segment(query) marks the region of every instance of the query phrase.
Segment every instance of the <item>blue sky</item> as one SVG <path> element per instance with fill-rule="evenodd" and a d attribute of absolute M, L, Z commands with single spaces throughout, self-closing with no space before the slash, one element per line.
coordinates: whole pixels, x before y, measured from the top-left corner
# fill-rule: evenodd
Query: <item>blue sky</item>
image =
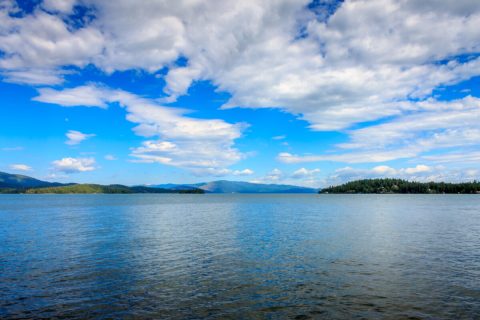
<path fill-rule="evenodd" d="M 476 1 L 395 1 L 391 0 L 347 1 L 232 1 L 148 1 L 67 0 L 21 1 L 0 0 L 0 171 L 25 174 L 52 181 L 139 184 L 196 182 L 222 179 L 291 184 L 319 187 L 361 178 L 394 177 L 423 181 L 467 181 L 480 178 L 480 3 Z"/>

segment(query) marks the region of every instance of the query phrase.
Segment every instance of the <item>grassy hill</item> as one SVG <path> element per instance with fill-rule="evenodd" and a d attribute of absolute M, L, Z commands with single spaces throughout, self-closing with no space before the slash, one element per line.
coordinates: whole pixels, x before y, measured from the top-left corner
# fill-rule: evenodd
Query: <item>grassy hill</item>
<path fill-rule="evenodd" d="M 74 184 L 76 185 L 61 186 L 57 187 L 35 188 L 26 190 L 25 193 L 30 194 L 46 194 L 50 193 L 57 194 L 122 194 L 145 193 L 204 193 L 203 190 L 198 189 L 192 190 L 172 190 L 155 188 L 141 187 L 143 186 L 135 187 L 129 187 L 122 185 L 109 185 L 87 184 Z"/>
<path fill-rule="evenodd" d="M 189 187 L 184 189 L 180 188 L 173 190 L 162 188 L 154 188 L 142 186 L 136 186 L 130 187 L 122 185 L 76 184 L 65 184 L 53 182 L 47 182 L 23 175 L 9 174 L 4 172 L 0 172 L 0 194 L 4 193 L 12 194 L 16 193 L 39 194 L 51 193 L 60 194 L 93 194 L 97 193 L 116 194 L 149 193 L 204 193 L 204 191 L 198 188 Z"/>
<path fill-rule="evenodd" d="M 474 181 L 475 182 L 455 183 L 433 182 L 422 183 L 420 182 L 414 182 L 398 179 L 365 179 L 350 182 L 337 186 L 333 186 L 323 189 L 318 193 L 391 193 L 414 194 L 444 194 L 471 194 L 480 193 L 480 182 Z"/>

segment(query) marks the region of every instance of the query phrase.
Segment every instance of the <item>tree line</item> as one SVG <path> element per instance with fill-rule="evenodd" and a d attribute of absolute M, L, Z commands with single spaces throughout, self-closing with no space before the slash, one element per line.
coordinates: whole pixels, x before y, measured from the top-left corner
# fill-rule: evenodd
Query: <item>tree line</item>
<path fill-rule="evenodd" d="M 385 178 L 383 179 L 366 179 L 353 181 L 337 186 L 330 186 L 319 191 L 319 193 L 390 193 L 413 194 L 473 194 L 480 193 L 480 182 L 476 181 L 459 183 L 433 182 L 419 182 L 396 179 Z"/>

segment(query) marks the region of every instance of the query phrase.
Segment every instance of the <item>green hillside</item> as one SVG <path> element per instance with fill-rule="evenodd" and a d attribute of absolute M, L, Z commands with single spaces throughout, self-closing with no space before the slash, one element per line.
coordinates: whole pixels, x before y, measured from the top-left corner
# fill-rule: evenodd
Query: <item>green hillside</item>
<path fill-rule="evenodd" d="M 65 184 L 54 182 L 48 182 L 40 180 L 27 176 L 0 172 L 0 194 L 13 194 L 17 193 L 38 194 L 54 193 L 55 194 L 94 194 L 98 193 L 107 194 L 121 194 L 144 193 L 188 193 L 201 194 L 205 192 L 198 188 L 186 187 L 185 189 L 179 188 L 174 190 L 163 188 L 154 188 L 143 186 L 136 186 L 130 187 L 116 184 L 112 185 L 86 184 L 75 184 L 73 183 Z"/>
<path fill-rule="evenodd" d="M 30 194 L 46 194 L 50 193 L 57 194 L 120 194 L 145 193 L 204 193 L 203 190 L 198 189 L 192 190 L 171 190 L 154 188 L 142 187 L 129 187 L 122 185 L 109 185 L 87 184 L 76 184 L 74 185 L 63 186 L 57 187 L 35 188 L 26 190 L 25 193 Z"/>

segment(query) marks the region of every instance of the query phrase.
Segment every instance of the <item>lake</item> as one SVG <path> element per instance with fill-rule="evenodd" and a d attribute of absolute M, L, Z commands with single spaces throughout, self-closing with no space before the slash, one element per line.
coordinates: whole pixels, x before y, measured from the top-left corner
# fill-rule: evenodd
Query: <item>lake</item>
<path fill-rule="evenodd" d="M 128 319 L 339 319 L 478 319 L 480 312 L 480 195 L 192 195 L 146 194 L 142 195 L 0 195 L 0 319 L 42 318 L 97 319 L 117 318 Z"/>

